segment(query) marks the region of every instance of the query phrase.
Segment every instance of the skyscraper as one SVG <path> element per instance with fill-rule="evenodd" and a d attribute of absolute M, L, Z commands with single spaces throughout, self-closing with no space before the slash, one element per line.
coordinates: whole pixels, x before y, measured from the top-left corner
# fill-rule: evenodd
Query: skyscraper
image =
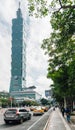
<path fill-rule="evenodd" d="M 11 60 L 12 58 L 11 63 L 11 74 L 10 89 L 9 91 L 10 93 L 15 92 L 22 91 L 26 86 L 26 82 L 25 77 L 26 79 L 26 49 L 25 36 L 24 21 L 22 15 L 22 13 L 20 8 L 20 4 L 19 2 L 19 7 L 16 13 L 17 15 L 17 17 L 13 19 L 12 20 L 12 39 L 11 43 L 12 41 L 12 46 L 11 51 L 12 49 Z"/>
<path fill-rule="evenodd" d="M 22 16 L 21 7 L 20 9 L 20 4 L 19 2 L 19 7 L 16 13 L 17 15 L 17 17 L 13 19 L 12 20 L 12 42 L 11 40 L 12 45 L 11 52 L 12 50 L 11 57 L 11 78 L 9 92 L 11 97 L 13 97 L 10 99 L 14 99 L 13 98 L 18 102 L 22 101 L 26 99 L 27 101 L 27 99 L 30 100 L 28 99 L 32 100 L 30 99 L 35 100 L 39 100 L 41 99 L 41 95 L 32 89 L 32 88 L 36 88 L 34 86 L 32 87 L 27 88 L 26 85 L 26 79 L 25 81 L 26 77 L 26 44 L 29 37 L 29 32 L 27 27 L 29 27 L 28 24 L 29 26 L 29 19 L 26 19 L 27 21 L 24 22 L 24 20 Z"/>

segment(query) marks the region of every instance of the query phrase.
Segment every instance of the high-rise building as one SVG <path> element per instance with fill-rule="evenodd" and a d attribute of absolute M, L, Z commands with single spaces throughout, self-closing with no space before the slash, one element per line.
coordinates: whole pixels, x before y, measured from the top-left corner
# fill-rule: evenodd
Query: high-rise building
<path fill-rule="evenodd" d="M 12 46 L 11 51 L 12 49 L 11 60 L 12 58 L 11 63 L 11 75 L 10 88 L 9 90 L 10 96 L 16 100 L 17 100 L 17 102 L 27 99 L 35 100 L 39 100 L 41 99 L 41 95 L 32 89 L 36 88 L 34 86 L 27 88 L 26 87 L 26 41 L 27 43 L 29 33 L 27 29 L 27 24 L 28 23 L 24 22 L 23 16 L 22 18 L 22 13 L 20 8 L 20 4 L 19 2 L 19 7 L 16 13 L 17 13 L 17 17 L 13 19 L 12 20 Z M 26 21 L 29 22 L 29 21 L 30 20 Z"/>
<path fill-rule="evenodd" d="M 22 15 L 22 13 L 20 8 L 20 4 L 19 2 L 19 7 L 16 13 L 17 15 L 17 17 L 13 19 L 12 20 L 12 39 L 11 43 L 12 41 L 12 46 L 11 51 L 12 49 L 11 60 L 12 58 L 11 65 L 11 75 L 10 88 L 9 92 L 12 93 L 12 92 L 21 91 L 26 87 L 26 79 L 25 81 L 26 77 L 26 50 L 25 35 L 25 30 L 24 26 L 25 28 L 24 24 L 25 26 L 24 21 Z"/>

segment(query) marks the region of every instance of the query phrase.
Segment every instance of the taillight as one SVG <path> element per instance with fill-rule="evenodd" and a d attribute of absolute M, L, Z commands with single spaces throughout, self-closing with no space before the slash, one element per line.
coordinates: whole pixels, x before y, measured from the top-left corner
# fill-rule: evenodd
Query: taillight
<path fill-rule="evenodd" d="M 19 115 L 19 111 L 17 109 L 16 114 L 17 115 Z"/>

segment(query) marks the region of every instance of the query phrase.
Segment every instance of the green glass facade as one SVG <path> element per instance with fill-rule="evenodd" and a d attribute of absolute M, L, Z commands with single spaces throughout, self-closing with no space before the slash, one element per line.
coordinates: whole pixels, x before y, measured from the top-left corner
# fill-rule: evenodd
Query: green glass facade
<path fill-rule="evenodd" d="M 25 82 L 26 76 L 26 46 L 24 38 L 25 39 L 24 35 L 25 37 L 24 26 L 24 22 L 21 11 L 20 6 L 17 11 L 17 17 L 12 20 L 12 39 L 11 43 L 12 41 L 12 46 L 11 51 L 12 49 L 11 60 L 12 58 L 11 63 L 11 75 L 10 88 L 9 92 L 11 93 L 15 91 L 22 91 L 22 88 L 23 90 L 26 86 L 26 80 Z"/>

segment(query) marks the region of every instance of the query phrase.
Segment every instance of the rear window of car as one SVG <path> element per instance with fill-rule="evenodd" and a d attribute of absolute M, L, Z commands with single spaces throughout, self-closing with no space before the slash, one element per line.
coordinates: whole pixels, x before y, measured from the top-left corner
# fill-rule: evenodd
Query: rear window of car
<path fill-rule="evenodd" d="M 17 110 L 15 109 L 10 109 L 6 111 L 5 114 L 15 114 Z"/>
<path fill-rule="evenodd" d="M 20 109 L 19 112 L 26 112 L 28 111 L 24 109 Z"/>

